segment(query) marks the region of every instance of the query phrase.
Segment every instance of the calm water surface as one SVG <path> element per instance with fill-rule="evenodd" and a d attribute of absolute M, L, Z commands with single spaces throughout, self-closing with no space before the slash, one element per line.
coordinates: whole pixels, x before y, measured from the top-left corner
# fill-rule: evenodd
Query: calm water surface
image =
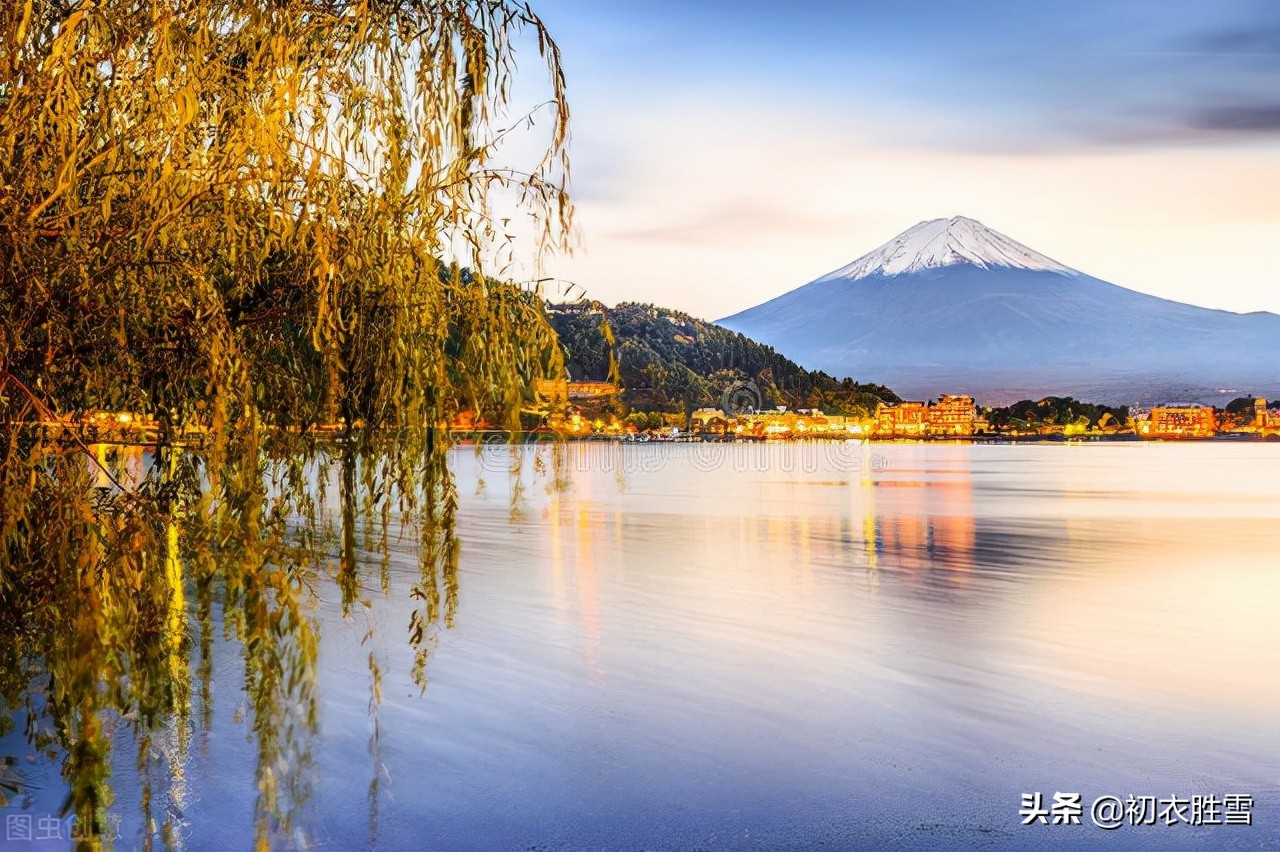
<path fill-rule="evenodd" d="M 407 544 L 392 562 L 392 595 L 344 624 L 334 591 L 320 588 L 322 713 L 313 792 L 301 829 L 318 848 L 582 848 L 1111 846 L 1269 848 L 1280 846 L 1280 446 L 1213 444 L 991 445 L 573 445 L 565 448 L 559 491 L 535 471 L 534 449 L 523 450 L 522 494 L 513 513 L 509 451 L 455 451 L 463 551 L 456 627 L 439 635 L 424 696 L 412 684 L 406 632 L 417 563 Z M 226 644 L 218 650 L 212 730 L 187 766 L 182 814 L 189 848 L 248 848 L 252 843 L 254 745 L 235 715 L 243 706 L 239 652 Z M 1100 795 L 1252 794 L 1254 826 L 1120 828 L 1113 832 L 1082 826 L 1020 826 L 1021 793 L 1081 792 L 1086 805 Z M 117 802 L 128 847 L 138 835 L 130 748 L 122 748 Z M 370 754 L 369 648 L 380 654 L 384 683 L 377 754 Z M 374 774 L 382 779 L 374 810 L 367 795 Z M 41 796 L 58 799 L 56 772 Z M 362 646 L 371 617 L 379 632 Z"/>

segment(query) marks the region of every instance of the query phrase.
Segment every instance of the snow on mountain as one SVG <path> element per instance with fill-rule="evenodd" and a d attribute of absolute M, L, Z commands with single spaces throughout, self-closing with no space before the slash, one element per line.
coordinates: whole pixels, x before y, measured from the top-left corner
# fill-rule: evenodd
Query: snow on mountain
<path fill-rule="evenodd" d="M 878 248 L 843 267 L 823 276 L 817 280 L 858 279 L 876 275 L 894 275 L 966 263 L 981 268 L 1002 267 L 1053 272 L 1068 276 L 1079 275 L 1076 271 L 1005 236 L 970 218 L 957 216 L 950 219 L 937 219 L 920 222 Z"/>
<path fill-rule="evenodd" d="M 1133 291 L 1073 270 L 973 220 L 959 217 L 922 222 L 847 266 L 718 323 L 768 345 L 807 368 L 886 384 L 902 395 L 924 399 L 941 393 L 968 392 L 991 404 L 1050 395 L 1071 395 L 1103 403 L 1154 402 L 1176 398 L 1223 403 L 1217 388 L 1244 388 L 1262 396 L 1280 396 L 1280 316 L 1264 312 L 1241 314 L 1201 308 Z"/>

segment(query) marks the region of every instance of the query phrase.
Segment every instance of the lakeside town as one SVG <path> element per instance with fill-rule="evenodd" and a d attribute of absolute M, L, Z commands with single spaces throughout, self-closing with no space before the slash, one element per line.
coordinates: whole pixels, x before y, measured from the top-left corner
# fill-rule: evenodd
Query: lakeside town
<path fill-rule="evenodd" d="M 832 439 L 907 440 L 940 439 L 958 440 L 1061 439 L 1175 440 L 1234 439 L 1280 440 L 1280 409 L 1269 406 L 1265 397 L 1240 397 L 1221 409 L 1199 403 L 1180 403 L 1141 408 L 1108 409 L 1092 419 L 1088 414 L 1062 417 L 1062 408 L 1098 408 L 1053 396 L 1002 409 L 983 408 L 968 394 L 943 395 L 936 400 L 881 403 L 867 416 L 830 414 L 814 408 L 730 411 L 709 407 L 698 408 L 686 417 L 683 413 L 630 414 L 622 417 L 607 413 L 601 401 L 617 391 L 606 382 L 569 383 L 563 392 L 569 404 L 549 413 L 541 430 L 576 438 L 607 437 L 635 440 L 799 440 Z M 484 425 L 465 415 L 454 424 L 457 431 L 483 430 Z"/>
<path fill-rule="evenodd" d="M 690 414 L 661 412 L 619 414 L 610 409 L 619 389 L 605 382 L 560 382 L 555 405 L 529 411 L 540 422 L 522 433 L 569 439 L 643 441 L 947 440 L 988 441 L 1029 440 L 1204 440 L 1215 439 L 1280 441 L 1280 408 L 1263 397 L 1242 396 L 1222 408 L 1196 403 L 1169 404 L 1143 408 L 1102 409 L 1101 415 L 1061 416 L 1064 408 L 1100 409 L 1068 398 L 1048 397 L 998 409 L 980 406 L 969 394 L 943 395 L 936 400 L 881 403 L 867 416 L 832 414 L 813 408 L 790 409 L 785 406 L 731 412 L 711 407 L 696 408 Z M 155 443 L 158 423 L 127 412 L 89 412 L 77 418 L 45 422 L 41 425 L 90 442 Z M 449 431 L 462 440 L 490 434 L 517 434 L 494 426 L 467 409 L 449 421 Z M 341 422 L 315 428 L 316 433 L 339 437 L 345 427 Z M 198 434 L 188 431 L 187 439 L 197 439 Z"/>

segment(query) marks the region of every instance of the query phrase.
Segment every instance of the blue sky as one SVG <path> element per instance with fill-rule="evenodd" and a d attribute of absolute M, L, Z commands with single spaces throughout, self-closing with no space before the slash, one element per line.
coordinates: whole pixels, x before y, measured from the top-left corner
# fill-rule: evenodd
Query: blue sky
<path fill-rule="evenodd" d="M 716 318 L 803 283 L 870 250 L 921 219 L 970 215 L 1054 258 L 1125 286 L 1215 308 L 1280 311 L 1280 64 L 1280 1 L 1000 2 L 722 2 L 718 0 L 545 0 L 533 4 L 562 48 L 573 110 L 573 186 L 582 240 L 579 252 L 548 267 L 608 302 L 640 298 Z"/>

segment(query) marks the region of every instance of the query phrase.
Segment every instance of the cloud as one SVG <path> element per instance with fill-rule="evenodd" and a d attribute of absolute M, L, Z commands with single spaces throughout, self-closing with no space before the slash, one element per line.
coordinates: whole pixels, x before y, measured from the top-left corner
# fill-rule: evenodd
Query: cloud
<path fill-rule="evenodd" d="M 1280 22 L 1273 19 L 1263 18 L 1255 21 L 1252 26 L 1210 29 L 1195 34 L 1185 41 L 1188 51 L 1212 54 L 1230 54 L 1280 57 Z"/>
<path fill-rule="evenodd" d="M 1280 100 L 1263 104 L 1238 105 L 1206 108 L 1190 118 L 1190 126 L 1203 130 L 1245 133 L 1271 133 L 1280 132 Z"/>
<path fill-rule="evenodd" d="M 1158 37 L 1130 38 L 1128 49 L 1093 53 L 1097 64 L 1080 68 L 1077 83 L 1067 88 L 1066 115 L 1088 115 L 1076 124 L 1088 142 L 1105 145 L 1167 145 L 1248 143 L 1280 135 L 1280 100 L 1275 96 L 1276 82 L 1280 77 L 1280 3 L 1247 7 L 1231 25 L 1207 20 Z M 1053 108 L 1058 103 L 1046 113 L 1051 126 L 1066 126 L 1054 121 Z M 1095 34 L 1094 47 L 1105 46 L 1107 39 Z"/>
<path fill-rule="evenodd" d="M 702 245 L 739 245 L 746 241 L 801 235 L 846 234 L 859 225 L 858 218 L 850 215 L 822 217 L 799 211 L 787 205 L 756 198 L 737 198 L 707 207 L 690 216 L 658 225 L 619 229 L 600 235 L 609 238 L 626 241 Z"/>
<path fill-rule="evenodd" d="M 885 144 L 977 153 L 1042 153 L 1190 145 L 1251 144 L 1277 136 L 1270 109 L 1280 71 L 1280 0 L 1220 0 L 1153 4 L 1150 0 L 1080 0 L 1071 4 L 1028 3 L 1023 0 L 915 0 L 911 3 L 883 4 L 797 0 L 790 4 L 729 0 L 691 4 L 670 0 L 617 0 L 592 4 L 545 0 L 569 30 L 563 45 L 578 95 L 577 115 L 589 124 L 606 124 L 646 103 L 695 90 L 704 94 L 709 115 L 730 108 L 760 106 L 801 115 L 844 118 Z M 580 158 L 583 197 L 613 202 L 626 194 L 614 163 L 590 163 Z M 656 133 L 682 133 L 681 127 L 656 128 L 633 144 L 648 144 Z M 582 151 L 594 149 L 596 140 L 583 139 Z"/>

